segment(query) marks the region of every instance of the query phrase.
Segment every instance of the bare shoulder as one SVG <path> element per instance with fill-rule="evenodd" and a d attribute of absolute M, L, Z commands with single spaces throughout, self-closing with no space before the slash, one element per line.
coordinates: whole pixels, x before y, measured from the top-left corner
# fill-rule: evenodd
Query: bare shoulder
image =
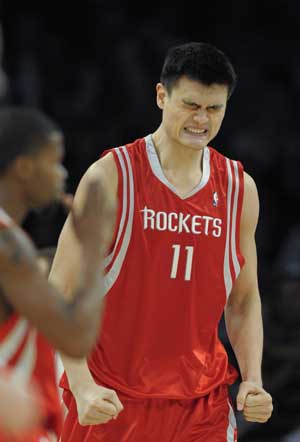
<path fill-rule="evenodd" d="M 248 225 L 249 224 L 256 226 L 258 220 L 259 212 L 259 200 L 257 187 L 254 179 L 248 173 L 244 172 L 244 197 L 242 215 L 242 224 Z"/>
<path fill-rule="evenodd" d="M 112 153 L 110 151 L 107 155 L 94 162 L 87 170 L 83 176 L 80 183 L 80 187 L 86 187 L 92 182 L 100 182 L 104 189 L 110 199 L 115 199 L 117 195 L 118 177 L 118 172 L 116 164 Z"/>
<path fill-rule="evenodd" d="M 255 191 L 257 194 L 257 187 L 255 181 L 252 176 L 248 174 L 248 173 L 244 171 L 243 173 L 244 175 L 244 181 L 245 191 L 249 191 L 251 192 Z"/>

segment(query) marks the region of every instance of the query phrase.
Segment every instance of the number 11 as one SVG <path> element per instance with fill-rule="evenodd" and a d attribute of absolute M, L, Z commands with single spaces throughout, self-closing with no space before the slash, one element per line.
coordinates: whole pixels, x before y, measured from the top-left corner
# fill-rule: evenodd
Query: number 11
<path fill-rule="evenodd" d="M 185 246 L 186 254 L 186 258 L 185 275 L 184 279 L 187 281 L 191 280 L 192 263 L 194 248 L 193 246 Z M 174 249 L 173 256 L 171 272 L 170 277 L 172 279 L 176 279 L 177 274 L 180 251 L 181 246 L 176 244 L 171 247 Z"/>

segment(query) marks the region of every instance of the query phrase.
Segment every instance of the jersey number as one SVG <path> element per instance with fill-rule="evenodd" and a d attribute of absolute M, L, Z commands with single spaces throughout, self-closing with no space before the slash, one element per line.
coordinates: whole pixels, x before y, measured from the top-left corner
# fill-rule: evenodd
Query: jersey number
<path fill-rule="evenodd" d="M 192 264 L 194 248 L 193 246 L 185 246 L 186 256 L 185 273 L 184 280 L 189 281 L 191 278 Z M 171 279 L 176 279 L 177 275 L 178 266 L 181 246 L 176 244 L 172 246 L 173 250 L 173 255 L 171 271 L 170 276 Z"/>

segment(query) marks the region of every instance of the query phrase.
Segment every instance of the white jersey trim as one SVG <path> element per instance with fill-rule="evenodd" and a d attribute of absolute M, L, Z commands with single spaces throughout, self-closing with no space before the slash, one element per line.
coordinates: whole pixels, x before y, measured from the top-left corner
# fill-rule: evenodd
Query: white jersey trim
<path fill-rule="evenodd" d="M 224 279 L 226 291 L 226 296 L 229 297 L 232 287 L 232 279 L 230 269 L 230 258 L 229 254 L 230 234 L 231 211 L 231 206 L 232 184 L 232 175 L 230 165 L 230 160 L 226 157 L 226 161 L 228 176 L 227 201 L 227 219 L 226 242 L 225 246 L 224 267 Z"/>
<path fill-rule="evenodd" d="M 236 419 L 231 405 L 228 399 L 229 412 L 228 419 L 227 438 L 227 442 L 235 442 L 235 430 L 237 425 L 236 423 Z"/>
<path fill-rule="evenodd" d="M 13 224 L 13 221 L 11 217 L 0 207 L 0 221 L 1 221 L 8 226 Z"/>
<path fill-rule="evenodd" d="M 36 330 L 32 329 L 29 334 L 28 341 L 27 339 L 26 345 L 20 357 L 16 366 L 12 370 L 12 378 L 16 380 L 21 380 L 27 384 L 30 380 L 32 376 L 35 366 L 37 354 L 36 342 L 37 338 L 37 334 Z"/>
<path fill-rule="evenodd" d="M 124 224 L 126 216 L 127 208 L 127 191 L 128 183 L 125 164 L 120 151 L 120 148 L 116 148 L 115 150 L 117 154 L 119 162 L 121 167 L 123 180 L 123 185 L 122 208 L 122 213 L 120 222 L 118 232 L 113 251 L 105 258 L 104 262 L 104 266 L 107 267 L 112 261 L 114 255 L 121 236 L 123 231 Z"/>
<path fill-rule="evenodd" d="M 28 331 L 28 322 L 24 319 L 20 319 L 11 331 L 3 340 L 0 344 L 0 366 L 6 366 L 7 362 L 15 355 L 18 350 Z"/>
<path fill-rule="evenodd" d="M 168 180 L 164 174 L 154 146 L 151 133 L 150 135 L 145 136 L 146 150 L 148 158 L 152 171 L 156 177 L 182 200 L 189 198 L 195 194 L 206 185 L 209 179 L 210 175 L 210 151 L 208 147 L 204 147 L 203 162 L 203 170 L 202 177 L 200 181 L 196 187 L 190 192 L 183 197 L 179 196 L 179 195 L 176 189 Z"/>
<path fill-rule="evenodd" d="M 224 259 L 224 280 L 226 291 L 226 297 L 228 298 L 232 289 L 233 281 L 238 277 L 240 270 L 240 266 L 238 258 L 236 243 L 236 234 L 238 226 L 237 225 L 237 217 L 238 199 L 240 188 L 238 165 L 236 161 L 232 161 L 226 158 L 226 163 L 228 175 L 227 202 L 227 222 L 226 239 Z M 230 267 L 230 260 L 232 260 L 235 275 L 233 279 Z M 232 174 L 231 163 L 233 164 L 234 175 Z"/>
<path fill-rule="evenodd" d="M 121 246 L 118 254 L 114 260 L 112 266 L 108 272 L 104 277 L 104 295 L 107 294 L 117 279 L 121 270 L 124 261 L 131 237 L 133 221 L 134 207 L 134 184 L 132 166 L 130 160 L 129 155 L 125 146 L 120 148 L 123 152 L 125 157 L 128 170 L 128 176 L 129 188 L 127 189 L 127 193 L 126 198 L 128 202 L 128 218 Z M 122 167 L 123 181 L 127 178 L 127 174 L 125 166 L 124 169 Z M 125 213 L 123 209 L 122 217 Z"/>
<path fill-rule="evenodd" d="M 239 185 L 239 181 L 238 166 L 236 161 L 233 161 L 235 180 L 235 188 L 233 204 L 232 217 L 231 243 L 231 249 L 234 268 L 235 272 L 235 275 L 236 279 L 239 274 L 240 270 L 240 266 L 237 255 L 236 244 L 236 233 L 237 207 L 238 203 Z"/>
<path fill-rule="evenodd" d="M 37 351 L 36 346 L 36 330 L 31 328 L 23 348 L 17 360 L 15 365 L 11 367 L 10 372 L 13 379 L 21 379 L 25 384 L 29 381 L 35 368 Z M 26 319 L 20 319 L 8 335 L 3 340 L 0 344 L 0 367 L 7 367 L 8 362 L 17 354 L 24 339 L 28 331 L 28 323 Z"/>

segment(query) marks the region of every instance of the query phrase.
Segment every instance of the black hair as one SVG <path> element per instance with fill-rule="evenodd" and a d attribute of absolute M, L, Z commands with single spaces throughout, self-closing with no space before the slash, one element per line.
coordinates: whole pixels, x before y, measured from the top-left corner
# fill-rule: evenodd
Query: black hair
<path fill-rule="evenodd" d="M 19 156 L 33 154 L 43 148 L 49 137 L 54 132 L 61 132 L 61 130 L 53 120 L 40 111 L 34 108 L 13 106 L 0 107 L 0 174 Z"/>
<path fill-rule="evenodd" d="M 198 81 L 207 86 L 214 84 L 219 84 L 228 86 L 228 98 L 231 96 L 236 86 L 237 76 L 233 66 L 226 55 L 220 50 L 209 44 L 201 42 L 192 42 L 172 47 L 168 51 L 162 69 L 160 79 L 161 83 L 165 86 L 169 94 L 176 83 L 183 75 L 192 80 Z"/>

